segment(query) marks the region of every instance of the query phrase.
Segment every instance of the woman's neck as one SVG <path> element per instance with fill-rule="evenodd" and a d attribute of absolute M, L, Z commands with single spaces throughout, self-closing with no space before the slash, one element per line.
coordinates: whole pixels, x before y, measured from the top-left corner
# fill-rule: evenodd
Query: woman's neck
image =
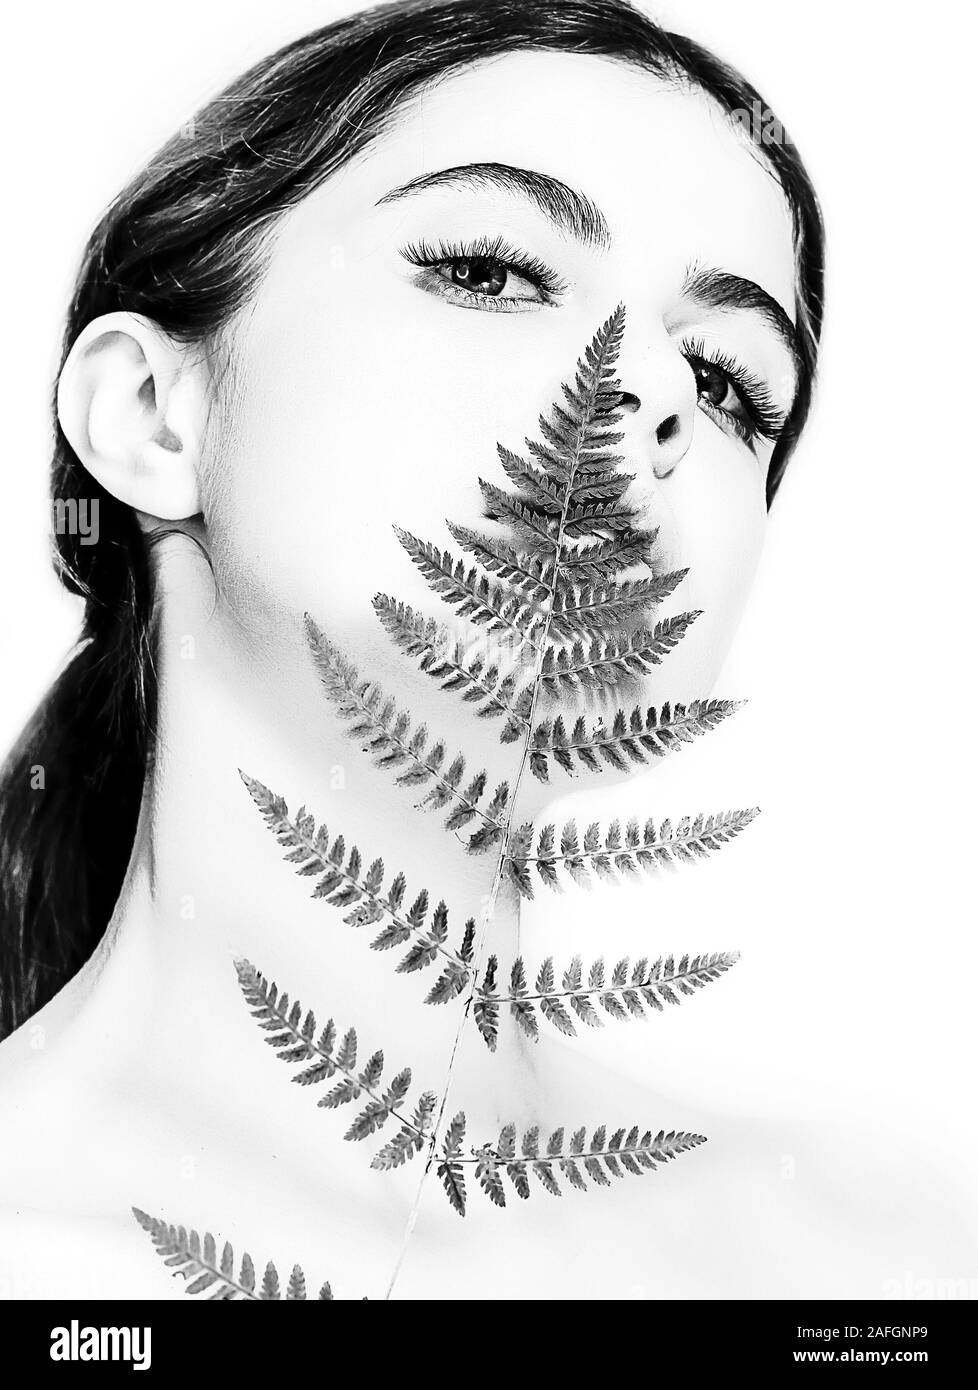
<path fill-rule="evenodd" d="M 332 1017 L 339 1033 L 356 1028 L 362 1061 L 381 1048 L 387 1060 L 385 1083 L 404 1067 L 413 1068 L 412 1104 L 424 1089 L 443 1095 L 450 1068 L 468 1068 L 471 1119 L 492 1129 L 517 1092 L 525 1094 L 536 1062 L 515 1030 L 505 1030 L 494 1057 L 473 1037 L 458 1044 L 464 1003 L 424 1004 L 437 972 L 397 972 L 406 948 L 370 950 L 382 923 L 356 927 L 344 923 L 348 911 L 311 896 L 317 877 L 299 877 L 263 820 L 238 770 L 283 796 L 292 816 L 302 804 L 335 837 L 360 850 L 364 868 L 382 856 L 387 886 L 400 871 L 406 875 L 405 909 L 426 889 L 430 916 L 441 899 L 449 905 L 449 941 L 459 943 L 469 917 L 481 928 L 493 893 L 496 851 L 474 858 L 442 824 L 447 812 L 415 813 L 424 789 L 397 786 L 354 742 L 324 695 L 298 621 L 266 625 L 253 640 L 221 615 L 189 564 L 178 576 L 170 572 L 159 640 L 158 733 L 129 870 L 112 922 L 90 962 L 36 1020 L 46 1031 L 45 1052 L 69 1085 L 84 1089 L 96 1078 L 101 1095 L 139 1096 L 142 1107 L 179 1095 L 191 1131 L 198 1118 L 220 1115 L 229 1147 L 244 1128 L 283 1158 L 275 1131 L 253 1130 L 256 1113 L 276 1113 L 283 1094 L 308 1120 L 295 1129 L 289 1147 L 300 1163 L 335 1148 L 363 1150 L 356 1158 L 364 1172 L 386 1133 L 372 1146 L 342 1143 L 349 1119 L 317 1111 L 317 1094 L 286 1086 L 297 1070 L 281 1065 L 250 1015 L 235 968 L 242 958 L 316 1015 L 320 1029 Z M 377 677 L 420 714 L 437 701 L 438 732 L 463 747 L 473 723 L 394 652 Z M 492 947 L 506 961 L 518 954 L 518 912 L 504 892 L 495 903 Z M 497 730 L 480 748 L 496 757 L 489 781 L 512 772 L 513 751 L 500 749 Z"/>

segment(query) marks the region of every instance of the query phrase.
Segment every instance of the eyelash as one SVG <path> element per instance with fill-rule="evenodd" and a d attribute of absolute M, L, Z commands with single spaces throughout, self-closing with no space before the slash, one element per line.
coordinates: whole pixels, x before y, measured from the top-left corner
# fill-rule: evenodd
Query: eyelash
<path fill-rule="evenodd" d="M 485 295 L 451 283 L 439 275 L 421 275 L 424 288 L 456 302 L 475 302 L 491 311 L 502 312 L 520 311 L 528 304 L 552 305 L 568 286 L 543 261 L 520 250 L 500 237 L 491 238 L 481 237 L 467 244 L 440 241 L 434 245 L 423 240 L 402 247 L 401 256 L 424 272 L 434 272 L 438 267 L 476 259 L 484 259 L 518 275 L 536 288 L 542 296 L 540 301 Z"/>
<path fill-rule="evenodd" d="M 716 368 L 724 375 L 737 395 L 749 418 L 748 424 L 730 412 L 705 399 L 700 402 L 700 407 L 724 428 L 729 428 L 749 445 L 757 435 L 773 442 L 777 440 L 786 423 L 786 414 L 776 403 L 767 385 L 736 359 L 718 349 L 708 349 L 702 339 L 683 338 L 680 345 L 683 354 L 692 366 L 699 364 Z"/>

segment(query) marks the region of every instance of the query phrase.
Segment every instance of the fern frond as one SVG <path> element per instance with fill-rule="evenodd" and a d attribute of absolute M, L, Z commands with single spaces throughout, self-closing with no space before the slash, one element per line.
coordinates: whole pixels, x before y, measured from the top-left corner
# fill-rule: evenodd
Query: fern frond
<path fill-rule="evenodd" d="M 538 1036 L 538 1015 L 566 1036 L 577 1036 L 574 1018 L 591 1027 L 604 1026 L 600 1011 L 617 1020 L 645 1019 L 649 1012 L 662 1011 L 664 1003 L 679 1005 L 682 995 L 691 995 L 726 972 L 739 960 L 738 952 L 720 952 L 709 955 L 683 956 L 677 964 L 673 956 L 658 959 L 650 966 L 646 957 L 631 964 L 628 956 L 618 961 L 608 977 L 603 957 L 594 961 L 585 980 L 581 956 L 575 956 L 557 985 L 553 957 L 547 957 L 537 972 L 534 991 L 530 991 L 522 958 L 516 959 L 511 971 L 509 993 L 500 997 L 495 991 L 496 957 L 489 957 L 482 986 L 476 989 L 484 1010 L 486 997 L 491 996 L 495 1027 L 488 1030 L 479 1023 L 479 1030 L 491 1051 L 495 1049 L 499 1007 L 506 1007 L 525 1035 L 535 1041 Z"/>
<path fill-rule="evenodd" d="M 485 1144 L 463 1155 L 465 1116 L 460 1111 L 446 1132 L 437 1171 L 452 1206 L 463 1217 L 466 1211 L 465 1167 L 473 1166 L 479 1187 L 496 1206 L 506 1206 L 504 1176 L 523 1200 L 530 1196 L 532 1174 L 552 1196 L 563 1195 L 557 1176 L 564 1177 L 572 1187 L 587 1190 L 587 1177 L 596 1185 L 610 1186 L 609 1177 L 621 1177 L 628 1173 L 639 1176 L 706 1142 L 705 1136 L 679 1131 L 640 1134 L 639 1127 L 621 1128 L 609 1136 L 605 1125 L 595 1129 L 588 1144 L 586 1127 L 578 1128 L 567 1141 L 562 1127 L 552 1132 L 544 1146 L 537 1125 L 525 1131 L 517 1153 L 517 1133 L 515 1124 L 504 1125 L 496 1144 Z"/>
<path fill-rule="evenodd" d="M 355 927 L 388 921 L 370 944 L 373 950 L 387 950 L 407 943 L 409 948 L 396 967 L 397 973 L 413 973 L 439 963 L 443 972 L 425 1000 L 429 1003 L 443 1003 L 459 994 L 469 981 L 474 949 L 475 919 L 466 922 L 461 943 L 456 950 L 448 944 L 448 908 L 440 901 L 428 923 L 429 895 L 423 888 L 409 909 L 404 909 L 407 879 L 399 872 L 385 891 L 385 867 L 382 859 L 374 859 L 365 870 L 358 847 L 347 849 L 343 835 L 331 839 L 324 824 L 317 829 L 313 816 L 301 808 L 291 820 L 286 802 L 261 783 L 238 771 L 270 831 L 287 853 L 285 858 L 301 877 L 321 876 L 311 895 L 339 908 L 353 907 L 342 920 Z"/>
<path fill-rule="evenodd" d="M 318 1034 L 314 1012 L 304 1014 L 298 999 L 290 1003 L 288 994 L 279 995 L 276 983 L 268 981 L 247 959 L 235 961 L 239 984 L 257 1025 L 270 1034 L 264 1040 L 276 1050 L 281 1061 L 308 1064 L 292 1080 L 302 1086 L 318 1084 L 338 1076 L 336 1084 L 317 1102 L 320 1107 L 331 1109 L 366 1098 L 366 1102 L 343 1136 L 345 1140 L 360 1141 L 375 1133 L 393 1117 L 402 1126 L 395 1142 L 397 1162 L 391 1161 L 392 1145 L 386 1145 L 371 1166 L 385 1168 L 397 1166 L 423 1147 L 437 1099 L 433 1092 L 424 1092 L 411 1118 L 401 1109 L 413 1080 L 410 1067 L 398 1072 L 382 1091 L 380 1084 L 384 1069 L 384 1053 L 378 1050 L 358 1069 L 358 1041 L 355 1029 L 346 1030 L 340 1041 L 332 1018 Z"/>
<path fill-rule="evenodd" d="M 446 550 L 442 551 L 396 526 L 395 531 L 402 545 L 434 592 L 456 611 L 457 615 L 468 619 L 489 631 L 507 633 L 518 643 L 534 647 L 534 638 L 543 621 L 543 616 L 532 599 L 522 592 L 510 592 L 473 566 L 468 568 Z"/>
<path fill-rule="evenodd" d="M 433 592 L 463 619 L 506 640 L 505 661 L 483 660 L 436 621 L 386 595 L 376 595 L 374 609 L 393 643 L 444 689 L 456 692 L 478 717 L 502 717 L 501 742 L 522 742 L 523 756 L 512 793 L 504 781 L 489 800 L 483 771 L 465 787 L 465 757 L 450 760 L 441 740 L 429 747 L 428 734 L 336 649 L 307 614 L 306 631 L 327 694 L 381 766 L 399 769 L 398 783 L 428 786 L 423 808 L 451 808 L 445 825 L 453 830 L 478 821 L 467 842 L 471 852 L 498 849 L 497 873 L 532 898 L 534 874 L 559 891 L 563 873 L 584 886 L 703 857 L 733 838 L 757 813 L 755 809 L 670 821 L 589 826 L 581 842 L 574 822 L 545 826 L 536 839 L 532 823 L 512 829 L 510 815 L 524 767 L 546 781 L 551 760 L 568 772 L 643 764 L 715 727 L 739 702 L 714 700 L 616 712 L 611 722 L 534 717 L 538 699 L 609 689 L 651 672 L 683 638 L 700 613 L 683 612 L 651 625 L 644 616 L 673 594 L 687 571 L 660 572 L 652 558 L 658 530 L 645 528 L 628 495 L 635 478 L 621 468 L 621 390 L 614 373 L 625 322 L 621 305 L 593 336 L 558 404 L 539 420 L 540 439 L 527 441 L 525 458 L 500 445 L 497 453 L 510 490 L 480 478 L 485 516 L 506 525 L 515 543 L 447 523 L 466 560 L 395 526 L 401 544 Z M 585 982 L 582 959 L 576 956 L 557 983 L 553 956 L 543 961 L 531 985 L 522 957 L 511 964 L 507 986 L 499 988 L 497 958 L 490 954 L 480 978 L 475 974 L 474 921 L 457 951 L 448 946 L 446 905 L 440 903 L 427 927 L 428 893 L 403 914 L 404 880 L 400 874 L 384 898 L 381 860 L 363 874 L 358 852 L 329 839 L 302 807 L 293 824 L 283 803 L 257 784 L 259 807 L 301 874 L 322 875 L 317 895 L 354 910 L 347 921 L 388 921 L 372 946 L 408 945 L 399 970 L 419 970 L 439 961 L 443 970 L 426 1000 L 436 1004 L 462 995 L 487 1046 L 495 1048 L 503 1009 L 529 1038 L 538 1037 L 541 1020 L 571 1037 L 579 1025 L 642 1016 L 694 993 L 733 966 L 737 953 L 619 961 L 607 976 L 603 957 L 594 962 Z M 526 1131 L 517 1154 L 515 1125 L 504 1126 L 498 1142 L 465 1151 L 466 1116 L 462 1110 L 450 1121 L 439 1150 L 432 1123 L 439 1101 L 429 1092 L 374 1161 L 374 1167 L 396 1167 L 419 1149 L 422 1134 L 452 1207 L 465 1215 L 469 1165 L 480 1190 L 497 1205 L 505 1205 L 506 1180 L 525 1198 L 533 1175 L 556 1196 L 561 1175 L 576 1188 L 649 1169 L 705 1141 L 696 1134 L 595 1129 L 589 1145 L 583 1127 L 565 1144 L 563 1129 L 554 1131 L 542 1152 L 538 1128 Z M 350 1087 L 380 1086 L 381 1053 L 357 1072 L 355 1034 L 348 1037 L 340 1103 L 347 1103 Z M 296 1039 L 277 1020 L 279 1052 L 298 1061 Z M 377 1128 L 369 1105 L 353 1138 Z M 381 1098 L 382 1123 L 396 1111 Z"/>
<path fill-rule="evenodd" d="M 534 728 L 529 759 L 531 771 L 541 782 L 549 781 L 549 763 L 551 758 L 571 776 L 579 770 L 575 761 L 591 772 L 602 772 L 605 763 L 619 771 L 628 771 L 630 763 L 644 764 L 715 728 L 722 720 L 742 706 L 743 701 L 710 699 L 695 701 L 689 705 L 664 703 L 660 709 L 635 707 L 628 716 L 619 708 L 609 727 L 601 719 L 588 731 L 585 716 L 579 716 L 569 732 L 561 716 L 545 719 Z"/>
<path fill-rule="evenodd" d="M 642 870 L 652 872 L 663 866 L 672 867 L 676 861 L 693 862 L 726 844 L 759 814 L 758 807 L 703 816 L 685 817 L 674 827 L 668 818 L 657 829 L 651 817 L 640 830 L 638 819 L 630 819 L 623 834 L 619 820 L 612 821 L 603 837 L 598 823 L 590 824 L 581 843 L 574 820 L 565 822 L 558 849 L 555 842 L 556 829 L 553 823 L 544 826 L 538 837 L 536 854 L 530 854 L 534 826 L 525 823 L 511 836 L 503 871 L 524 897 L 533 898 L 532 868 L 549 887 L 561 892 L 558 869 L 565 871 L 578 886 L 592 887 L 592 874 L 615 883 Z"/>
<path fill-rule="evenodd" d="M 469 852 L 482 853 L 501 841 L 505 830 L 504 813 L 510 796 L 507 782 L 499 784 L 484 810 L 481 804 L 488 785 L 484 769 L 465 782 L 465 757 L 459 753 L 446 765 L 446 745 L 439 739 L 429 746 L 427 725 L 422 724 L 413 729 L 411 715 L 398 711 L 394 700 L 385 696 L 378 684 L 360 679 L 356 668 L 330 643 L 312 619 L 306 614 L 306 632 L 327 695 L 337 706 L 341 717 L 354 721 L 348 730 L 351 737 L 364 737 L 363 748 L 373 754 L 377 766 L 387 768 L 407 767 L 394 780 L 399 786 L 431 785 L 418 807 L 432 811 L 452 807 L 444 823 L 447 830 L 456 831 L 477 819 L 482 824 L 466 839 Z"/>
<path fill-rule="evenodd" d="M 209 1299 L 219 1301 L 254 1300 L 279 1301 L 281 1297 L 278 1272 L 272 1260 L 266 1265 L 260 1290 L 256 1290 L 256 1276 L 254 1263 L 247 1251 L 242 1257 L 238 1274 L 234 1273 L 235 1260 L 232 1246 L 226 1242 L 219 1258 L 214 1236 L 208 1231 L 202 1240 L 196 1231 L 166 1223 L 134 1207 L 132 1212 L 139 1225 L 149 1234 L 157 1251 L 174 1275 L 181 1274 L 189 1283 L 184 1292 L 192 1297 L 210 1290 Z M 306 1282 L 301 1266 L 295 1264 L 287 1286 L 286 1300 L 306 1300 Z M 320 1289 L 319 1300 L 330 1300 L 334 1297 L 327 1281 Z"/>

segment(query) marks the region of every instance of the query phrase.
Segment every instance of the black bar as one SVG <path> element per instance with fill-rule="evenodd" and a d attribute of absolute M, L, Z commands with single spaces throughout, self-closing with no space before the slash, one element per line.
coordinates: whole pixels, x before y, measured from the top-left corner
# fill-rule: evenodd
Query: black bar
<path fill-rule="evenodd" d="M 954 1366 L 966 1366 L 974 1341 L 974 1307 L 971 1298 L 872 1301 L 590 1302 L 586 1309 L 568 1301 L 474 1311 L 464 1303 L 321 1303 L 304 1313 L 199 1312 L 190 1305 L 208 1300 L 191 1298 L 162 1302 L 8 1302 L 0 1308 L 3 1367 L 72 1378 L 85 1368 L 96 1373 L 172 1377 L 218 1372 L 254 1376 L 316 1367 L 327 1377 L 359 1363 L 374 1378 L 388 1367 L 394 1376 L 498 1378 L 502 1382 L 540 1377 L 547 1382 L 561 1364 L 577 1375 L 591 1363 L 630 1382 L 635 1376 L 660 1378 L 668 1369 L 745 1373 L 757 1368 L 821 1376 L 860 1365 L 904 1376 L 923 1366 L 942 1368 L 949 1377 Z M 100 1329 L 150 1329 L 148 1366 L 137 1372 L 132 1360 L 54 1360 L 53 1347 L 75 1357 L 103 1344 Z M 127 1351 L 126 1337 L 106 1333 L 105 1353 Z M 146 1360 L 145 1336 L 128 1337 L 131 1357 Z"/>

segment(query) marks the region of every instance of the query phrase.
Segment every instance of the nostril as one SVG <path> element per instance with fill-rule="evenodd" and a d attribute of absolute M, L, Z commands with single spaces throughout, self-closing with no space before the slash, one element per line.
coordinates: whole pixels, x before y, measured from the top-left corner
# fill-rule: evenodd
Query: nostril
<path fill-rule="evenodd" d="M 680 424 L 678 415 L 673 414 L 661 421 L 656 431 L 656 437 L 658 444 L 664 445 L 671 441 L 678 433 Z"/>
<path fill-rule="evenodd" d="M 620 400 L 620 409 L 634 413 L 640 409 L 641 403 L 640 399 L 634 394 L 630 392 L 622 392 Z"/>

